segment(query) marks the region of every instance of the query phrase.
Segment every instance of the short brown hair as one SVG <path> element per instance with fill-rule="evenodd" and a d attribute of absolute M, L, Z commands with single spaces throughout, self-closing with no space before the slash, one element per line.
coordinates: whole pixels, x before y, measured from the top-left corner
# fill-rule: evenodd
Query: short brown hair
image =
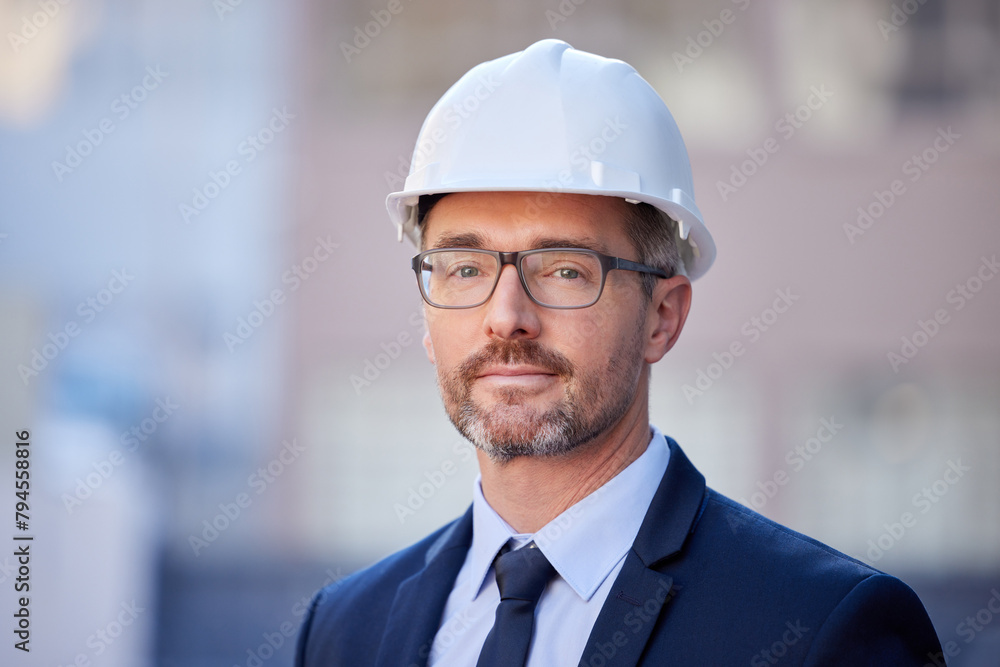
<path fill-rule="evenodd" d="M 671 277 L 679 273 L 685 273 L 677 236 L 677 223 L 661 210 L 645 202 L 634 204 L 629 203 L 625 221 L 626 234 L 638 254 L 638 262 L 663 270 Z M 658 277 L 651 274 L 641 274 L 643 287 L 647 297 L 651 298 Z"/>

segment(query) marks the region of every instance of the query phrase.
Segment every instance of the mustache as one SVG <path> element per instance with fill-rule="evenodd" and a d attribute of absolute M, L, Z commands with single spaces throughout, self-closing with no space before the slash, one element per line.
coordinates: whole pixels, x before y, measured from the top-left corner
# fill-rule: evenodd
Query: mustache
<path fill-rule="evenodd" d="M 466 359 L 456 370 L 456 375 L 464 381 L 471 382 L 488 366 L 498 364 L 527 364 L 540 367 L 552 373 L 570 379 L 574 373 L 572 363 L 561 353 L 548 349 L 536 341 L 528 339 L 518 340 L 492 339 L 483 349 Z"/>

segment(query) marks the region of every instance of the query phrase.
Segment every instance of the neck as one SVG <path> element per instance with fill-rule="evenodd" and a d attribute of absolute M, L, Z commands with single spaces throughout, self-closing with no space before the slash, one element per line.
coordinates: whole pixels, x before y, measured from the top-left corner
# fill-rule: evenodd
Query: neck
<path fill-rule="evenodd" d="M 482 478 L 483 495 L 492 507 L 517 533 L 535 533 L 563 512 L 601 487 L 638 458 L 645 450 L 650 438 L 647 403 L 644 399 L 635 402 L 620 422 L 608 432 L 567 455 L 555 457 L 519 457 L 505 463 L 495 463 L 481 451 L 477 452 Z"/>

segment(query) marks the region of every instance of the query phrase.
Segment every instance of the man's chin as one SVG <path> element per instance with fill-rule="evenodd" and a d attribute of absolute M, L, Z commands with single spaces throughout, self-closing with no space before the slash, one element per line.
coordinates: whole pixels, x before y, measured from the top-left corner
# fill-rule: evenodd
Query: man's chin
<path fill-rule="evenodd" d="M 499 399 L 479 402 L 473 401 L 465 403 L 459 411 L 466 421 L 479 423 L 484 432 L 495 435 L 499 440 L 523 441 L 529 442 L 545 435 L 540 432 L 550 433 L 561 426 L 565 412 L 557 399 L 542 405 L 533 397 L 505 397 Z"/>
<path fill-rule="evenodd" d="M 485 453 L 495 462 L 504 463 L 519 457 L 549 457 L 564 454 L 573 449 L 574 445 L 567 439 L 568 421 L 565 414 L 560 409 L 542 413 L 525 406 L 503 404 L 484 406 L 466 404 L 452 420 L 459 431 L 479 449 Z"/>
<path fill-rule="evenodd" d="M 484 453 L 496 464 L 506 464 L 516 459 L 539 458 L 547 458 L 566 453 L 561 449 L 552 449 L 549 442 L 541 446 L 533 442 L 514 438 L 509 438 L 504 434 L 496 434 L 501 437 L 490 437 L 484 438 L 467 436 L 472 441 L 476 448 Z"/>
<path fill-rule="evenodd" d="M 554 409 L 567 398 L 565 390 L 560 386 L 527 387 L 504 385 L 492 385 L 485 383 L 476 383 L 468 394 L 468 402 L 472 403 L 481 414 L 494 414 L 499 411 L 509 410 L 513 419 L 530 419 L 532 415 L 542 415 Z"/>

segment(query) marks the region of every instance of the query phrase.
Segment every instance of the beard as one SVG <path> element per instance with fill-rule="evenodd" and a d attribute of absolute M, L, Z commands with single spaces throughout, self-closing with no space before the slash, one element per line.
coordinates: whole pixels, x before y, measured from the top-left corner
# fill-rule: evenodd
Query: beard
<path fill-rule="evenodd" d="M 641 326 L 637 325 L 631 337 L 626 336 L 622 344 L 610 353 L 607 364 L 586 374 L 560 353 L 546 348 L 533 339 L 493 339 L 481 350 L 469 357 L 452 372 L 443 377 L 439 372 L 438 382 L 444 404 L 450 419 L 461 434 L 497 463 L 505 463 L 522 456 L 536 457 L 565 455 L 582 447 L 619 423 L 635 399 L 638 380 L 644 361 L 641 354 Z M 491 390 L 496 399 L 492 405 L 486 406 L 472 398 L 473 386 L 480 372 L 492 364 L 529 364 L 555 374 L 563 386 L 563 396 L 551 407 L 544 409 L 538 407 L 531 391 L 518 387 L 502 387 Z"/>

